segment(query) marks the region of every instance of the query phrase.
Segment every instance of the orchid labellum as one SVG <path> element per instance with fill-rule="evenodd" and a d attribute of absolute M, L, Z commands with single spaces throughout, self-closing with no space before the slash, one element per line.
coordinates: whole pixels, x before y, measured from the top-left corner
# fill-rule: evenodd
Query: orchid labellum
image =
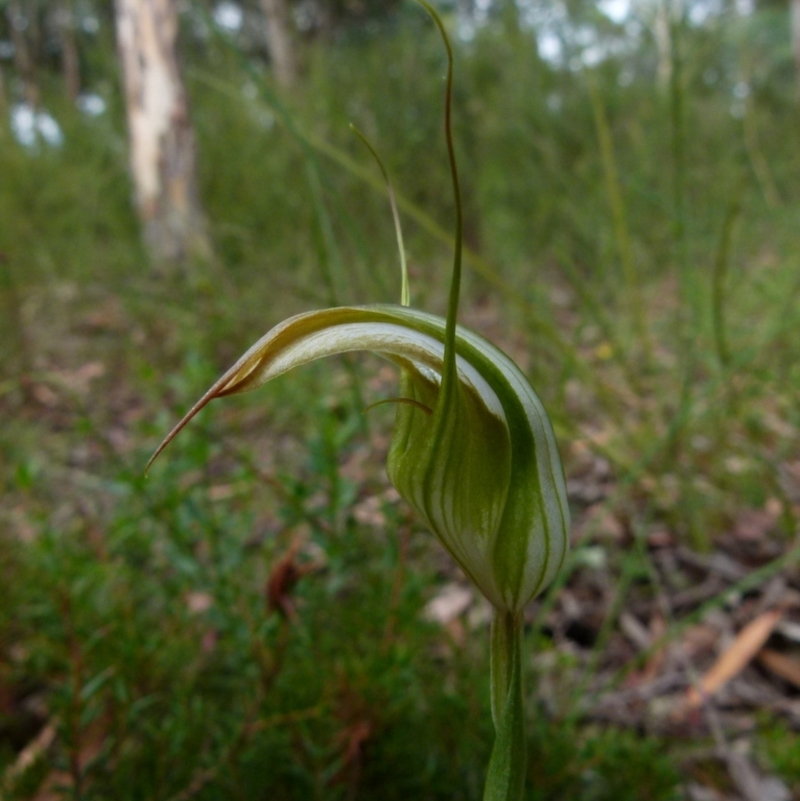
<path fill-rule="evenodd" d="M 522 685 L 522 607 L 554 579 L 568 548 L 569 515 L 562 467 L 551 424 L 541 402 L 523 374 L 507 356 L 482 337 L 456 324 L 461 276 L 462 211 L 451 129 L 452 51 L 440 19 L 424 0 L 420 0 L 434 19 L 444 39 L 449 58 L 446 89 L 445 129 L 456 200 L 455 260 L 446 320 L 408 307 L 408 281 L 403 260 L 402 305 L 380 304 L 306 312 L 282 322 L 253 345 L 198 401 L 158 448 L 153 460 L 199 410 L 214 398 L 253 390 L 289 370 L 325 356 L 360 350 L 376 352 L 399 366 L 401 389 L 387 467 L 391 482 L 495 608 L 491 638 L 491 697 L 496 736 L 483 801 L 517 801 L 523 797 L 526 758 Z M 391 189 L 390 194 L 402 253 L 402 241 Z"/>

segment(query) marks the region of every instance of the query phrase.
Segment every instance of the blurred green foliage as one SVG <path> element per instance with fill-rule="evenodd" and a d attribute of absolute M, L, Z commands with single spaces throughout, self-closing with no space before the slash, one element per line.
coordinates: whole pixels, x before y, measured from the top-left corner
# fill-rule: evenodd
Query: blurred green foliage
<path fill-rule="evenodd" d="M 766 720 L 763 729 L 762 754 L 769 766 L 782 776 L 795 795 L 800 790 L 800 737 L 797 732 L 793 731 L 784 723 L 775 724 Z"/>

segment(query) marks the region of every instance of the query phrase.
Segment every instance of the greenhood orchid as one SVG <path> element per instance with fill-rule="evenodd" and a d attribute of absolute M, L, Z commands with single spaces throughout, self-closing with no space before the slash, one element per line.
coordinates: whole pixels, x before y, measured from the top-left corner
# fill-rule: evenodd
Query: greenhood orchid
<path fill-rule="evenodd" d="M 424 0 L 419 0 L 431 14 L 443 36 L 449 57 L 445 106 L 445 129 L 456 200 L 455 256 L 447 319 L 410 309 L 404 258 L 402 303 L 333 308 L 296 315 L 275 327 L 259 340 L 203 395 L 157 449 L 153 459 L 211 399 L 253 390 L 294 368 L 329 355 L 361 350 L 376 352 L 395 363 L 400 371 L 400 393 L 387 467 L 389 478 L 495 609 L 491 640 L 492 710 L 497 732 L 484 797 L 485 801 L 521 799 L 525 772 L 524 718 L 522 692 L 522 607 L 554 579 L 568 548 L 569 516 L 563 472 L 552 428 L 543 406 L 524 375 L 506 355 L 482 337 L 456 324 L 461 275 L 462 213 L 451 128 L 452 51 L 440 19 Z M 402 252 L 402 240 L 390 186 L 390 196 Z"/>

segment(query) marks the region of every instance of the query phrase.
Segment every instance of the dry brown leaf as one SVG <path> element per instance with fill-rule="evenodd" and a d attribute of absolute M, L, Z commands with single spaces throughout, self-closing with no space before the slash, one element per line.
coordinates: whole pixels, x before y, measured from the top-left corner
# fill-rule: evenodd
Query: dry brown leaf
<path fill-rule="evenodd" d="M 59 380 L 67 389 L 80 395 L 86 395 L 90 390 L 90 386 L 92 381 L 104 375 L 106 371 L 105 365 L 101 362 L 97 361 L 89 362 L 74 370 L 59 370 L 53 371 L 53 376 Z"/>
<path fill-rule="evenodd" d="M 382 500 L 379 496 L 371 495 L 361 501 L 353 507 L 353 516 L 357 521 L 363 525 L 369 525 L 381 528 L 386 526 L 387 520 L 383 510 L 383 504 Z"/>
<path fill-rule="evenodd" d="M 96 719 L 81 731 L 77 754 L 70 754 L 70 760 L 80 773 L 85 776 L 86 766 L 93 761 L 103 749 L 108 731 L 108 720 L 104 715 Z M 75 792 L 69 792 L 69 788 L 74 788 L 74 772 L 57 769 L 52 769 L 46 776 L 31 801 L 58 801 L 65 797 L 65 789 L 68 796 L 75 796 Z M 55 738 L 55 724 L 51 722 L 35 740 L 33 745 L 44 738 L 48 746 Z M 46 729 L 52 725 L 54 729 L 52 737 Z"/>
<path fill-rule="evenodd" d="M 203 591 L 192 591 L 186 594 L 186 604 L 189 611 L 194 614 L 202 614 L 212 607 L 214 603 L 214 598 L 210 593 Z"/>
<path fill-rule="evenodd" d="M 749 542 L 762 540 L 774 529 L 780 514 L 780 509 L 776 511 L 775 504 L 769 504 L 763 509 L 746 509 L 740 512 L 734 525 L 734 535 L 740 540 Z"/>
<path fill-rule="evenodd" d="M 18 504 L 10 513 L 11 530 L 22 543 L 28 544 L 34 542 L 37 538 L 39 532 L 35 525 L 33 524 L 27 511 L 23 504 Z"/>
<path fill-rule="evenodd" d="M 620 628 L 630 642 L 639 650 L 646 650 L 650 645 L 652 641 L 648 628 L 643 624 L 631 612 L 624 611 L 620 614 L 619 621 Z"/>
<path fill-rule="evenodd" d="M 595 539 L 610 540 L 619 543 L 626 537 L 626 530 L 624 525 L 616 514 L 603 503 L 597 503 L 586 510 L 585 526 L 591 531 Z"/>
<path fill-rule="evenodd" d="M 96 308 L 85 316 L 83 323 L 88 329 L 105 330 L 124 330 L 126 325 L 125 317 L 119 300 L 115 297 L 109 297 Z"/>
<path fill-rule="evenodd" d="M 473 601 L 473 593 L 468 587 L 455 583 L 445 584 L 435 597 L 428 602 L 423 613 L 427 620 L 440 623 L 445 626 L 463 614 Z"/>
<path fill-rule="evenodd" d="M 662 646 L 654 650 L 647 662 L 642 672 L 644 683 L 649 683 L 655 680 L 661 674 L 665 664 L 667 651 L 666 647 Z M 665 620 L 663 616 L 660 612 L 655 612 L 650 621 L 650 632 L 651 642 L 657 642 L 663 637 L 666 632 L 667 628 Z"/>
<path fill-rule="evenodd" d="M 714 647 L 720 636 L 720 632 L 718 628 L 707 623 L 701 623 L 687 628 L 682 637 L 678 646 L 688 658 L 693 659 L 703 655 Z"/>
<path fill-rule="evenodd" d="M 774 674 L 800 688 L 800 660 L 794 659 L 780 652 L 769 649 L 762 649 L 758 655 L 758 661 Z"/>
<path fill-rule="evenodd" d="M 663 526 L 655 526 L 647 535 L 647 543 L 649 547 L 654 549 L 663 548 L 669 548 L 674 546 L 676 541 L 675 535 L 667 528 Z"/>
<path fill-rule="evenodd" d="M 308 574 L 322 569 L 325 564 L 324 555 L 311 544 L 307 544 L 302 535 L 296 535 L 285 552 L 273 565 L 267 581 L 266 592 L 268 607 L 285 615 L 290 621 L 294 621 L 297 615 L 291 595 L 294 587 L 301 578 Z M 300 561 L 296 558 L 302 552 L 312 556 L 311 560 Z"/>
<path fill-rule="evenodd" d="M 239 483 L 211 485 L 208 489 L 208 499 L 213 502 L 230 500 L 238 495 L 242 495 L 247 493 L 248 489 L 245 483 L 239 481 Z"/>
<path fill-rule="evenodd" d="M 43 727 L 37 736 L 20 751 L 15 760 L 6 770 L 3 776 L 2 787 L 11 788 L 18 779 L 49 749 L 56 737 L 56 724 L 52 721 Z"/>
<path fill-rule="evenodd" d="M 49 387 L 41 383 L 31 383 L 29 386 L 30 393 L 37 402 L 46 407 L 52 408 L 58 405 L 59 399 L 57 394 Z"/>
<path fill-rule="evenodd" d="M 687 710 L 699 707 L 705 698 L 712 695 L 744 669 L 762 648 L 783 615 L 783 610 L 774 609 L 760 615 L 742 629 L 730 646 L 722 653 L 714 664 L 701 679 L 697 686 L 691 688 L 688 692 L 685 706 Z"/>

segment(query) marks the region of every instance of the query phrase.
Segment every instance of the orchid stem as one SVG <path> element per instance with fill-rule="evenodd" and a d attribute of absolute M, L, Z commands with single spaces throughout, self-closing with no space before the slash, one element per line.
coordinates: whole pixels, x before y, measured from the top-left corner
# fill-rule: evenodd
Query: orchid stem
<path fill-rule="evenodd" d="M 524 793 L 526 757 L 526 746 L 522 678 L 523 626 L 522 613 L 495 610 L 491 626 L 490 664 L 491 668 L 491 706 L 496 735 L 489 765 L 483 801 L 522 801 Z"/>
<path fill-rule="evenodd" d="M 449 296 L 446 322 L 444 363 L 442 378 L 442 395 L 447 393 L 451 384 L 457 380 L 455 373 L 456 355 L 455 350 L 456 330 L 462 271 L 463 227 L 463 214 L 461 193 L 452 130 L 453 59 L 453 50 L 441 17 L 427 0 L 418 0 L 432 18 L 438 28 L 446 49 L 448 62 L 445 96 L 445 135 L 454 196 L 456 216 L 454 239 L 454 263 Z"/>
<path fill-rule="evenodd" d="M 355 133 L 370 152 L 377 163 L 386 184 L 391 209 L 393 217 L 401 268 L 401 305 L 410 306 L 410 293 L 407 264 L 401 225 L 398 208 L 392 183 L 381 159 L 374 147 L 359 129 L 351 123 L 350 128 Z"/>

